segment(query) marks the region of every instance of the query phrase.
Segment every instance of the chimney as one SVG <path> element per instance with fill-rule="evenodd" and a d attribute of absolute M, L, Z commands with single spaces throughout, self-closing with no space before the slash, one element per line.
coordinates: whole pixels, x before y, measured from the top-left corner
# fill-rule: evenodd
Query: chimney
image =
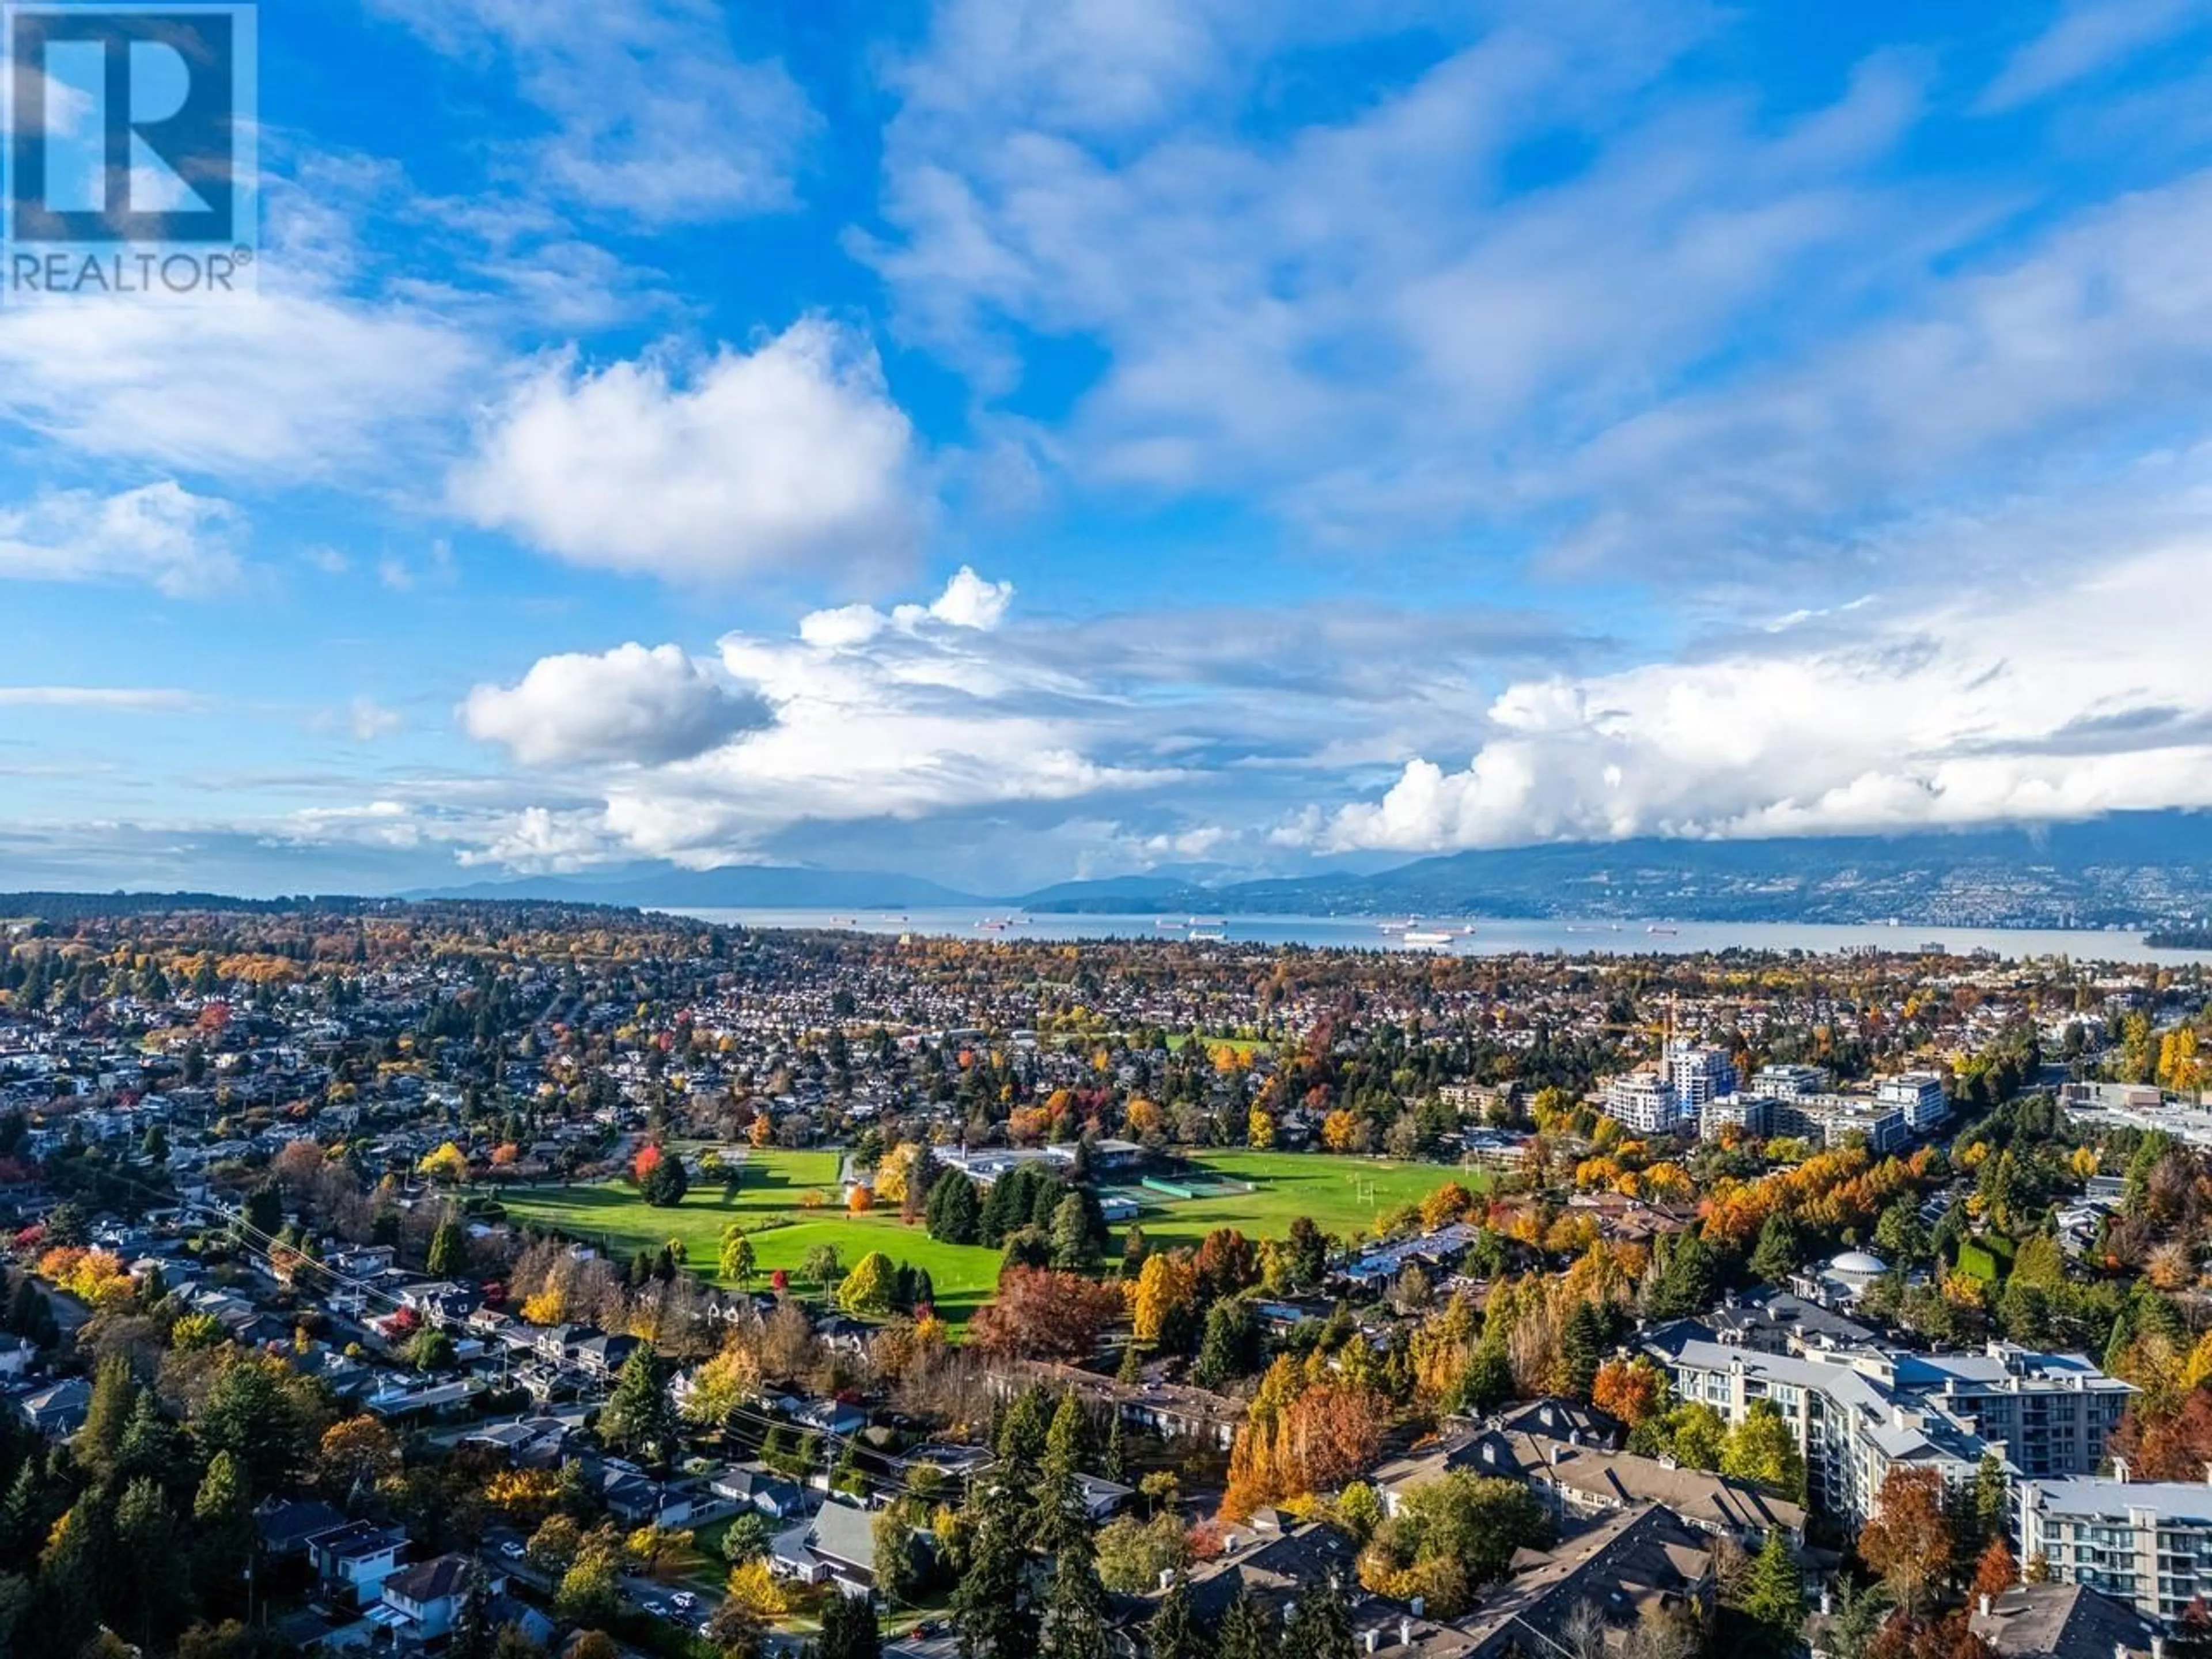
<path fill-rule="evenodd" d="M 2150 1639 L 2150 1648 L 2152 1659 L 2165 1659 L 2166 1647 L 2166 1639 L 2162 1633 L 2154 1632 Z"/>
<path fill-rule="evenodd" d="M 1413 1622 L 1410 1618 L 1401 1618 L 1399 1626 L 1399 1644 L 1411 1648 L 1413 1639 Z"/>
<path fill-rule="evenodd" d="M 1409 1603 L 1411 1613 L 1415 1619 L 1425 1617 L 1425 1596 L 1417 1595 L 1412 1597 Z"/>
<path fill-rule="evenodd" d="M 1371 1655 L 1377 1653 L 1380 1650 L 1382 1632 L 1377 1628 L 1371 1628 L 1363 1632 L 1363 1647 L 1365 1653 Z"/>
<path fill-rule="evenodd" d="M 1176 1574 L 1174 1569 L 1162 1569 L 1158 1575 L 1158 1589 L 1164 1592 L 1173 1589 Z"/>
<path fill-rule="evenodd" d="M 2130 1480 L 2128 1462 L 2124 1458 L 2116 1457 L 2112 1460 L 2113 1467 L 2113 1478 L 2117 1483 L 2125 1485 Z"/>
<path fill-rule="evenodd" d="M 1831 1615 L 1832 1609 L 1832 1594 L 1831 1585 L 1824 1580 L 1820 1587 L 1819 1595 L 1819 1612 L 1824 1616 Z"/>
<path fill-rule="evenodd" d="M 1991 1615 L 1992 1599 L 1990 1594 L 1983 1593 L 1978 1597 L 1980 1616 L 1986 1620 Z"/>

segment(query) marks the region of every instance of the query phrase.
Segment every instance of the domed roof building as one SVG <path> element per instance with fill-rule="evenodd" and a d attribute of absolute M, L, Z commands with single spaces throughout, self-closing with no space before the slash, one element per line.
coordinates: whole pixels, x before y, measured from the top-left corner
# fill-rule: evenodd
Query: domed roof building
<path fill-rule="evenodd" d="M 1861 1250 L 1851 1250 L 1839 1254 L 1830 1262 L 1830 1272 L 1847 1277 L 1878 1278 L 1888 1271 L 1887 1265 L 1871 1253 Z"/>

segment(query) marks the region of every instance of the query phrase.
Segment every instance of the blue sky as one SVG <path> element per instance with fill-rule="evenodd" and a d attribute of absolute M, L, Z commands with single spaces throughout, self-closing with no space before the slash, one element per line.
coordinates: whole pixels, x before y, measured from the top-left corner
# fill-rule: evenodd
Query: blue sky
<path fill-rule="evenodd" d="M 335 0 L 262 8 L 259 293 L 183 307 L 80 301 L 0 308 L 0 884 L 386 890 L 514 875 L 765 861 L 908 869 L 985 890 L 1157 867 L 1291 872 L 1542 840 L 1880 830 L 2212 805 L 2211 569 L 2212 15 L 2189 3 L 1733 8 L 1647 0 L 1345 7 L 1155 0 L 717 6 L 697 0 Z"/>

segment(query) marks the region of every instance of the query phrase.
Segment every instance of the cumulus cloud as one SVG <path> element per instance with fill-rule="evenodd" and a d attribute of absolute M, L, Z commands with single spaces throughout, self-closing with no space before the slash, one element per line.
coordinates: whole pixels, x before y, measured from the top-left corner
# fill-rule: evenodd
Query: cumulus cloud
<path fill-rule="evenodd" d="M 589 763 L 663 763 L 697 754 L 763 719 L 763 708 L 709 665 L 696 661 L 672 643 L 651 648 L 632 642 L 601 654 L 569 653 L 541 659 L 513 688 L 482 684 L 472 690 L 459 709 L 463 727 L 474 738 L 501 744 L 526 765 L 542 766 Z"/>
<path fill-rule="evenodd" d="M 568 357 L 543 366 L 488 416 L 475 457 L 454 476 L 453 498 L 464 514 L 574 563 L 698 583 L 793 568 L 837 580 L 896 564 L 911 551 L 919 519 L 912 426 L 887 393 L 875 355 L 866 341 L 823 319 L 805 319 L 750 353 L 726 349 L 684 373 L 669 353 L 593 370 Z"/>
<path fill-rule="evenodd" d="M 987 581 L 963 565 L 938 599 L 927 605 L 902 604 L 887 614 L 869 605 L 855 604 L 809 613 L 799 623 L 800 638 L 809 645 L 830 650 L 866 645 L 890 628 L 910 633 L 931 623 L 985 632 L 997 629 L 1004 619 L 1015 592 L 1011 581 Z"/>
<path fill-rule="evenodd" d="M 227 501 L 192 494 L 172 480 L 106 495 L 80 490 L 49 490 L 17 509 L 0 508 L 0 580 L 146 584 L 173 598 L 204 594 L 234 583 L 240 574 L 241 515 Z"/>
<path fill-rule="evenodd" d="M 1607 675 L 1516 682 L 1489 705 L 1480 746 L 1462 769 L 1417 757 L 1380 798 L 1309 812 L 1292 823 L 1286 839 L 1329 850 L 1440 851 L 1558 840 L 1609 840 L 1644 835 L 1742 837 L 2087 817 L 2110 811 L 2212 805 L 2212 692 L 2195 645 L 2212 620 L 2201 532 L 2066 580 L 1972 604 L 1960 599 L 1929 608 L 1865 607 L 1824 635 L 1799 629 L 1700 659 L 1654 663 Z"/>

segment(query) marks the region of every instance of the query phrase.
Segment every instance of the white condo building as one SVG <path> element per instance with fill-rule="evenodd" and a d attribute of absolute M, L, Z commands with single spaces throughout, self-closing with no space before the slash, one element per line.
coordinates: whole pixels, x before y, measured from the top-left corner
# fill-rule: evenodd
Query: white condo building
<path fill-rule="evenodd" d="M 1949 1115 L 1948 1098 L 1942 1078 L 1934 1072 L 1907 1072 L 1880 1079 L 1875 1097 L 1884 1104 L 1901 1108 L 1913 1133 L 1922 1133 L 1944 1121 Z"/>
<path fill-rule="evenodd" d="M 2130 1482 L 2112 1478 L 2023 1482 L 2018 1495 L 2017 1514 L 2021 1561 L 2043 1559 L 2053 1582 L 2089 1586 L 2130 1604 L 2145 1615 L 2165 1623 L 2179 1622 L 2200 1596 L 2212 1602 L 2212 1485 L 2193 1482 Z"/>

